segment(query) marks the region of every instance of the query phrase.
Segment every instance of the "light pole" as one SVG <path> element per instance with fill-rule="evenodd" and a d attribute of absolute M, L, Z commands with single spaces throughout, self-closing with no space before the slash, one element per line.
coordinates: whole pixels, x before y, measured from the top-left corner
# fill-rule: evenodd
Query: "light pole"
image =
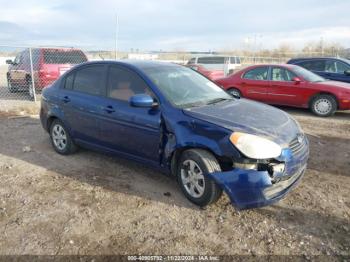
<path fill-rule="evenodd" d="M 115 60 L 117 60 L 118 54 L 118 41 L 119 25 L 119 20 L 118 15 L 116 12 L 115 19 Z"/>

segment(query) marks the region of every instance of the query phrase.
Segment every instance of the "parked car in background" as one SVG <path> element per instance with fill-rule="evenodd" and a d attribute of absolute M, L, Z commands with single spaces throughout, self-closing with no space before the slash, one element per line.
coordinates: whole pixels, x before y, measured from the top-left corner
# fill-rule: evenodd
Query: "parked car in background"
<path fill-rule="evenodd" d="M 294 65 L 257 65 L 248 67 L 228 77 L 216 80 L 216 83 L 233 95 L 248 98 L 270 104 L 279 105 L 284 105 L 311 109 L 312 112 L 319 116 L 330 116 L 337 110 L 350 110 L 350 84 L 336 81 L 329 81 L 301 67 Z"/>
<path fill-rule="evenodd" d="M 202 65 L 209 70 L 222 70 L 224 71 L 226 75 L 231 74 L 236 70 L 241 67 L 241 61 L 240 57 L 236 56 L 198 56 L 200 57 L 195 57 L 190 59 L 187 64 L 191 65 L 195 64 Z"/>
<path fill-rule="evenodd" d="M 210 70 L 208 69 L 203 66 L 195 64 L 191 64 L 186 66 L 200 73 L 210 79 L 213 80 L 224 77 L 224 71 L 222 70 Z"/>
<path fill-rule="evenodd" d="M 294 64 L 300 66 L 317 74 L 327 79 L 332 80 L 346 82 L 350 83 L 350 60 L 346 59 L 338 58 L 317 58 L 314 57 L 310 58 L 300 58 L 292 59 L 287 62 L 289 64 Z"/>
<path fill-rule="evenodd" d="M 36 91 L 40 91 L 45 87 L 53 82 L 73 66 L 88 61 L 86 56 L 80 49 L 66 48 L 34 48 L 31 53 L 33 63 L 34 83 Z M 26 49 L 16 55 L 14 61 L 8 59 L 5 63 L 9 64 L 7 75 L 8 88 L 10 92 L 23 91 L 28 91 L 31 97 L 34 96 L 32 87 L 30 55 L 29 49 Z"/>
<path fill-rule="evenodd" d="M 270 106 L 243 99 L 235 99 L 201 74 L 183 66 L 149 61 L 100 61 L 82 64 L 69 71 L 53 84 L 43 90 L 40 116 L 43 127 L 49 133 L 53 147 L 58 153 L 67 155 L 74 152 L 80 146 L 126 157 L 160 169 L 176 177 L 185 196 L 196 205 L 203 206 L 216 202 L 224 189 L 234 205 L 239 209 L 258 207 L 274 203 L 286 195 L 301 179 L 305 171 L 309 154 L 308 141 L 296 121 L 286 113 Z"/>

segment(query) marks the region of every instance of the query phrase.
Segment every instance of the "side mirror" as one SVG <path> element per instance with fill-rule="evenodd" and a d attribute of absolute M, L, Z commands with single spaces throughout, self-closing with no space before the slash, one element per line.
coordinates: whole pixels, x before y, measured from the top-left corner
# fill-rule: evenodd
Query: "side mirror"
<path fill-rule="evenodd" d="M 292 80 L 296 83 L 294 84 L 300 84 L 301 80 L 300 78 L 296 77 L 295 76 Z"/>
<path fill-rule="evenodd" d="M 129 102 L 131 106 L 136 107 L 140 107 L 147 108 L 156 107 L 158 104 L 154 102 L 154 100 L 150 95 L 144 94 L 138 94 L 131 97 L 130 96 Z"/>
<path fill-rule="evenodd" d="M 6 64 L 7 64 L 11 65 L 15 63 L 10 59 L 8 59 L 7 61 L 6 59 Z"/>
<path fill-rule="evenodd" d="M 344 73 L 345 75 L 350 76 L 350 70 L 345 70 Z"/>

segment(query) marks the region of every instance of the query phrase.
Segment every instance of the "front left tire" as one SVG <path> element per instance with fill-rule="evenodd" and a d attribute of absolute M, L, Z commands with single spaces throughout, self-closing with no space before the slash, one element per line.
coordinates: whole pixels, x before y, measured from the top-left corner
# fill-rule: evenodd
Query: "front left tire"
<path fill-rule="evenodd" d="M 178 163 L 177 176 L 178 181 L 183 192 L 186 197 L 193 203 L 201 207 L 203 207 L 215 203 L 219 199 L 222 194 L 222 189 L 211 179 L 206 175 L 214 172 L 220 172 L 221 170 L 220 166 L 214 155 L 207 151 L 202 149 L 191 149 L 183 152 Z"/>
<path fill-rule="evenodd" d="M 9 75 L 7 77 L 7 81 L 8 89 L 10 93 L 13 93 L 18 91 L 17 87 L 14 85 Z"/>

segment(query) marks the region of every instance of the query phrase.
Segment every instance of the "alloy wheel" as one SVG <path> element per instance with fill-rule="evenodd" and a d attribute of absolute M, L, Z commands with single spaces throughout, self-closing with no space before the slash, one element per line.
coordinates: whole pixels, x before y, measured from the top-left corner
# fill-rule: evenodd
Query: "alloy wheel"
<path fill-rule="evenodd" d="M 185 160 L 183 163 L 181 170 L 181 181 L 185 189 L 189 195 L 195 198 L 200 198 L 203 194 L 205 190 L 205 181 L 203 173 L 201 169 L 195 161 L 191 160 Z"/>
<path fill-rule="evenodd" d="M 66 133 L 64 129 L 61 125 L 57 124 L 52 128 L 52 139 L 55 146 L 55 147 L 61 151 L 62 151 L 66 148 L 67 144 L 67 137 Z"/>

